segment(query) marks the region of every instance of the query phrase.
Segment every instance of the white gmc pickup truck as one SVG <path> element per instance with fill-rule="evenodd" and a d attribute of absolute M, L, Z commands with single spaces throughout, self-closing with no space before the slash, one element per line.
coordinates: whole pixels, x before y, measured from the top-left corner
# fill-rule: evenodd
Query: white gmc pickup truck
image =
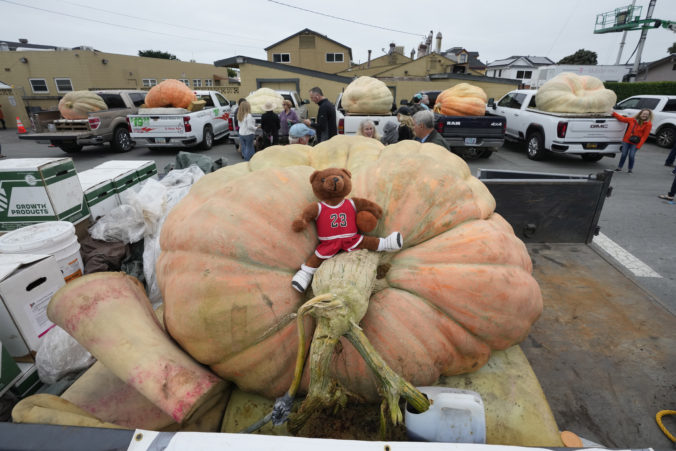
<path fill-rule="evenodd" d="M 140 108 L 137 114 L 127 115 L 131 138 L 148 148 L 165 146 L 186 147 L 199 146 L 204 150 L 210 149 L 216 139 L 227 137 L 230 132 L 229 124 L 230 104 L 218 91 L 195 91 L 198 100 L 204 100 L 206 104 L 202 110 L 192 112 L 182 108 Z"/>
<path fill-rule="evenodd" d="M 586 161 L 599 161 L 603 156 L 612 155 L 619 152 L 626 125 L 616 120 L 608 113 L 587 113 L 583 114 L 565 113 L 553 113 L 537 110 L 535 102 L 536 90 L 514 90 L 502 97 L 497 103 L 489 103 L 488 108 L 491 113 L 504 116 L 506 120 L 505 139 L 516 141 L 525 141 L 527 145 L 527 157 L 533 160 L 540 160 L 546 157 L 549 152 L 579 155 Z"/>

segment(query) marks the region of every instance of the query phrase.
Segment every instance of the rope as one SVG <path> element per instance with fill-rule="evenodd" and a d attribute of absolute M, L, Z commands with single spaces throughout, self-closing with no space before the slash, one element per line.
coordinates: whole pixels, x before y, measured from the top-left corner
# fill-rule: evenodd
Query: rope
<path fill-rule="evenodd" d="M 670 433 L 662 423 L 662 417 L 666 415 L 676 415 L 676 410 L 662 410 L 656 414 L 656 421 L 659 427 L 662 431 L 671 441 L 676 443 L 676 437 Z"/>

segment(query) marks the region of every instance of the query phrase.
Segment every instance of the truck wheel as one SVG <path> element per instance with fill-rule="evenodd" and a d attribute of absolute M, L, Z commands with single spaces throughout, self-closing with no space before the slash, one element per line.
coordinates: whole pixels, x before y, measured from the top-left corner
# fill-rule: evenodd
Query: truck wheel
<path fill-rule="evenodd" d="M 81 151 L 83 147 L 82 145 L 79 145 L 75 143 L 59 143 L 58 146 L 60 149 L 67 153 L 77 153 Z"/>
<path fill-rule="evenodd" d="M 479 158 L 483 159 L 487 159 L 490 158 L 493 153 L 493 151 L 489 149 L 484 149 L 479 156 Z"/>
<path fill-rule="evenodd" d="M 529 159 L 534 160 L 542 160 L 546 155 L 546 151 L 544 148 L 544 138 L 541 132 L 537 131 L 534 131 L 529 133 L 526 141 L 527 145 L 527 155 Z"/>
<path fill-rule="evenodd" d="M 204 127 L 203 134 L 203 139 L 201 145 L 201 149 L 204 150 L 208 150 L 212 148 L 214 141 L 214 135 L 212 130 L 210 126 L 209 127 L 208 125 Z"/>
<path fill-rule="evenodd" d="M 669 148 L 673 146 L 676 141 L 676 128 L 668 125 L 663 127 L 657 132 L 656 139 L 658 145 L 662 147 Z"/>
<path fill-rule="evenodd" d="M 118 152 L 128 152 L 134 147 L 134 143 L 126 127 L 119 127 L 114 130 L 113 139 L 111 145 L 114 150 Z"/>
<path fill-rule="evenodd" d="M 591 162 L 596 162 L 602 159 L 604 155 L 600 154 L 593 153 L 591 154 L 582 154 L 581 157 L 584 161 Z"/>

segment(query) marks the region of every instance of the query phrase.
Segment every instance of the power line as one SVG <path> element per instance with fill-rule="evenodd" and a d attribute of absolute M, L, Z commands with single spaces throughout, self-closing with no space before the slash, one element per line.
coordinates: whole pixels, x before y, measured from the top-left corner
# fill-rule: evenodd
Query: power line
<path fill-rule="evenodd" d="M 196 28 L 186 26 L 162 21 L 152 20 L 145 18 L 126 14 L 118 12 L 95 7 L 88 5 L 70 1 L 62 0 L 61 3 L 68 3 L 79 7 L 86 8 L 126 17 L 158 24 L 168 25 L 173 27 L 182 28 L 189 30 L 201 32 L 207 32 L 210 34 L 216 34 L 231 37 L 255 40 L 265 42 L 263 39 L 246 36 L 242 36 Z"/>
<path fill-rule="evenodd" d="M 223 45 L 223 42 L 203 39 L 155 31 L 151 31 L 146 29 L 112 23 L 104 21 L 70 14 L 38 7 L 25 5 L 23 4 L 8 0 L 0 0 L 2 2 L 12 4 L 14 5 L 59 15 L 103 24 L 115 27 L 156 34 L 172 37 Z M 232 44 L 232 45 L 259 49 L 261 47 L 242 44 Z"/>
<path fill-rule="evenodd" d="M 274 0 L 267 0 L 270 2 L 307 12 L 314 14 L 323 16 L 347 22 L 365 26 L 379 29 L 383 30 L 412 35 L 418 37 L 425 36 L 425 34 L 412 33 L 407 31 L 398 30 L 360 22 L 349 19 L 347 19 L 324 13 L 304 8 Z"/>

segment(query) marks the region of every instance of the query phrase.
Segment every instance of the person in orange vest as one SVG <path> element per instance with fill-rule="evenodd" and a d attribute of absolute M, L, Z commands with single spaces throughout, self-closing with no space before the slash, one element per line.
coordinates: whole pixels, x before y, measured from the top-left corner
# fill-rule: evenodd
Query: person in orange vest
<path fill-rule="evenodd" d="M 0 106 L 0 122 L 2 122 L 3 129 L 6 130 L 6 124 L 4 119 L 4 115 L 2 110 L 2 106 Z"/>

